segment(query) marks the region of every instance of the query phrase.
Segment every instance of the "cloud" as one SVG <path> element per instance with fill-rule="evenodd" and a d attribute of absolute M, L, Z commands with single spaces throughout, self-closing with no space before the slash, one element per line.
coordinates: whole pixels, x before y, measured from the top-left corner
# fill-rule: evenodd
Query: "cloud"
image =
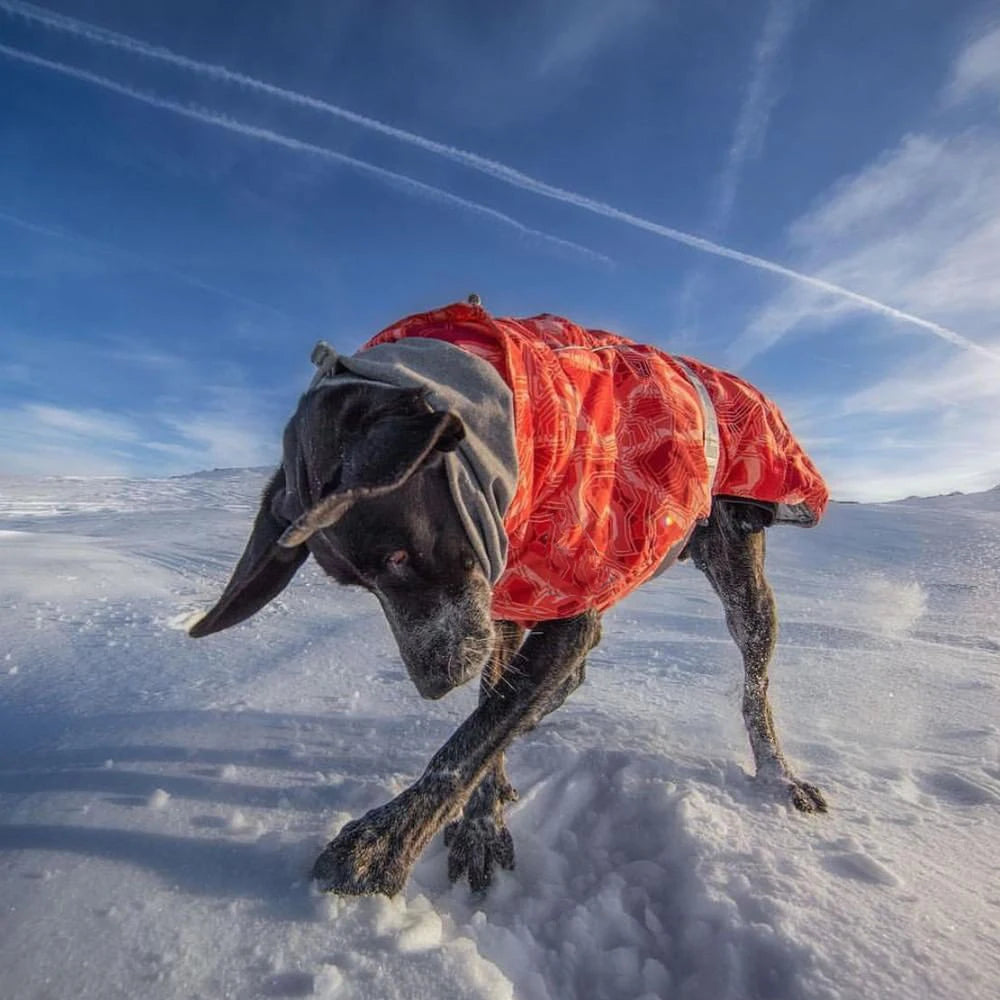
<path fill-rule="evenodd" d="M 309 96 L 290 91 L 216 65 L 203 63 L 127 36 L 14 0 L 0 0 L 0 9 L 96 43 L 112 47 L 332 115 L 464 165 L 520 189 L 601 216 L 718 257 L 732 260 L 849 300 L 866 310 L 920 327 L 953 344 L 982 353 L 982 348 L 956 331 L 830 281 L 624 211 L 602 202 L 539 180 L 499 162 L 418 135 Z M 410 178 L 336 152 L 214 114 L 194 109 L 123 86 L 107 78 L 0 44 L 1 54 L 84 80 L 159 107 L 233 131 L 343 163 L 420 194 L 463 207 L 531 234 L 600 259 L 596 252 L 532 229 L 497 211 L 469 201 Z"/>
<path fill-rule="evenodd" d="M 946 103 L 960 102 L 982 93 L 1000 95 L 1000 24 L 968 45 L 956 60 L 951 77 L 945 89 L 944 96 Z"/>
<path fill-rule="evenodd" d="M 932 422 L 922 433 L 919 441 L 905 434 L 888 432 L 867 440 L 860 438 L 860 443 L 848 453 L 827 458 L 823 464 L 824 472 L 836 499 L 881 502 L 913 495 L 937 495 L 954 491 L 981 492 L 1000 484 L 1000 462 L 996 458 L 1000 444 L 1000 415 L 987 413 L 983 422 L 976 425 L 976 438 L 958 435 L 944 416 Z"/>
<path fill-rule="evenodd" d="M 175 397 L 156 401 L 148 413 L 120 412 L 94 408 L 72 408 L 45 401 L 30 401 L 0 411 L 0 446 L 4 475 L 63 475 L 88 476 L 168 475 L 215 467 L 244 467 L 271 464 L 280 456 L 280 423 L 258 394 L 250 395 L 241 384 L 197 386 L 200 404 L 194 405 Z M 162 364 L 164 359 L 150 358 L 152 364 Z"/>
<path fill-rule="evenodd" d="M 164 416 L 163 421 L 175 434 L 179 440 L 171 443 L 155 442 L 148 445 L 152 449 L 172 457 L 173 461 L 170 466 L 178 471 L 233 467 L 251 467 L 275 464 L 280 458 L 280 438 L 267 421 L 247 412 L 245 407 L 239 411 L 214 409 L 182 417 Z"/>
<path fill-rule="evenodd" d="M 155 454 L 156 467 L 164 474 L 211 468 L 248 467 L 274 464 L 281 456 L 281 431 L 289 402 L 288 395 L 272 386 L 265 388 L 248 386 L 246 370 L 235 363 L 216 369 L 217 381 L 206 381 L 201 371 L 181 360 L 141 351 L 133 357 L 133 363 L 150 365 L 169 373 L 173 395 L 157 400 L 150 419 L 151 431 L 145 447 L 147 461 Z"/>
<path fill-rule="evenodd" d="M 874 297 L 891 296 L 907 311 L 939 317 L 946 329 L 957 325 L 985 339 L 976 353 L 993 358 L 998 352 L 986 342 L 1000 306 L 1000 282 L 996 281 L 995 261 L 1000 258 L 1000 134 L 975 131 L 952 136 L 911 134 L 869 166 L 840 183 L 789 228 L 789 240 L 801 256 L 826 280 L 863 287 Z M 769 300 L 730 347 L 729 362 L 740 367 L 795 332 L 815 334 L 858 312 L 852 300 L 816 294 L 809 289 L 790 288 Z"/>
<path fill-rule="evenodd" d="M 133 422 L 119 415 L 96 409 L 74 410 L 47 404 L 33 403 L 0 411 L 0 452 L 4 457 L 4 473 L 8 475 L 76 475 L 109 476 L 126 474 L 131 463 L 123 447 L 139 439 L 139 429 Z"/>
<path fill-rule="evenodd" d="M 871 499 L 890 499 L 906 494 L 982 490 L 1000 484 L 1000 389 L 996 371 L 968 354 L 942 354 L 936 348 L 901 361 L 892 372 L 848 394 L 840 403 L 829 407 L 834 424 L 845 430 L 849 446 L 833 459 L 828 470 L 844 487 L 842 495 Z M 1000 338 L 994 338 L 994 346 L 1000 349 Z"/>
<path fill-rule="evenodd" d="M 77 438 L 94 438 L 110 442 L 133 441 L 140 437 L 137 428 L 129 421 L 118 416 L 97 410 L 72 410 L 56 406 L 40 404 L 26 404 L 23 408 L 23 414 L 27 421 L 37 427 L 55 432 L 64 437 Z"/>
<path fill-rule="evenodd" d="M 788 241 L 804 264 L 830 281 L 864 287 L 873 297 L 891 296 L 904 308 L 976 335 L 982 349 L 978 354 L 949 352 L 929 340 L 901 336 L 910 331 L 903 325 L 875 332 L 861 324 L 862 315 L 850 300 L 817 294 L 805 287 L 788 288 L 765 303 L 730 349 L 729 363 L 740 367 L 796 336 L 811 338 L 810 346 L 839 336 L 869 334 L 866 346 L 851 351 L 852 373 L 831 374 L 830 385 L 838 388 L 813 401 L 805 426 L 827 427 L 816 454 L 837 496 L 858 499 L 889 499 L 906 494 L 986 489 L 1000 482 L 1000 369 L 982 359 L 1000 353 L 1000 283 L 996 279 L 996 261 L 1000 259 L 1000 131 L 991 123 L 950 132 L 946 123 L 911 133 L 852 175 L 840 180 L 788 229 Z M 957 79 L 971 87 L 974 67 L 983 67 L 978 41 L 957 55 L 945 93 L 954 94 Z"/>
<path fill-rule="evenodd" d="M 493 130 L 535 125 L 555 116 L 595 82 L 596 68 L 612 53 L 635 52 L 646 43 L 658 26 L 673 19 L 675 3 L 662 0 L 510 0 L 501 4 L 478 4 L 472 17 L 460 3 L 397 3 L 383 28 L 388 48 L 419 53 L 419 61 L 408 54 L 402 57 L 408 66 L 419 64 L 422 103 L 435 108 L 454 130 L 487 122 Z"/>
<path fill-rule="evenodd" d="M 623 36 L 628 34 L 654 12 L 656 6 L 653 0 L 618 0 L 614 3 L 598 0 L 583 3 L 573 0 L 572 4 L 562 7 L 557 3 L 550 15 L 554 23 L 538 33 L 544 39 L 543 47 L 535 58 L 535 78 L 541 78 L 563 73 L 577 73 L 597 55 Z M 545 8 L 539 7 L 535 13 L 543 13 Z"/>

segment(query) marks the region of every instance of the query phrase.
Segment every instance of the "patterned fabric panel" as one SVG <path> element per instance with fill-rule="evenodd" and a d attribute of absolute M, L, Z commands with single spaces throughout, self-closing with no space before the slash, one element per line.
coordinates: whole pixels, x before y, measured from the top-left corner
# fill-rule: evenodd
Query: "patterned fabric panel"
<path fill-rule="evenodd" d="M 775 503 L 802 510 L 800 516 L 789 519 L 808 526 L 816 524 L 822 516 L 828 501 L 828 491 L 822 476 L 792 434 L 777 406 L 756 388 L 737 376 L 689 358 L 683 358 L 704 384 L 715 407 L 720 430 L 721 457 L 714 493 Z"/>
<path fill-rule="evenodd" d="M 520 319 L 491 317 L 483 308 L 462 303 L 406 318 L 376 335 L 365 347 L 409 337 L 442 339 L 483 358 L 497 369 L 512 390 L 519 462 L 519 484 L 504 521 L 511 547 L 506 570 L 494 589 L 494 615 L 524 624 L 572 616 L 590 608 L 604 610 L 651 576 L 669 552 L 684 540 L 699 519 L 708 516 L 711 502 L 704 448 L 704 419 L 698 396 L 681 367 L 665 353 L 600 330 L 587 330 L 552 314 Z M 685 358 L 718 401 L 722 456 L 714 492 L 785 503 L 815 502 L 815 520 L 821 515 L 826 495 L 821 478 L 794 440 L 773 404 L 741 380 Z"/>

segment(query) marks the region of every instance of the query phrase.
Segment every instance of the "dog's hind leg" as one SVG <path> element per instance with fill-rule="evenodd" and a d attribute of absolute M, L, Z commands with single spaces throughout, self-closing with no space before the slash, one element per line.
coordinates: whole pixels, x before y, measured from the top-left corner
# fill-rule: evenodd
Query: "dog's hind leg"
<path fill-rule="evenodd" d="M 444 832 L 445 843 L 448 848 L 448 875 L 452 882 L 467 874 L 470 886 L 475 892 L 489 887 L 496 864 L 509 871 L 514 868 L 514 851 L 513 842 L 504 822 L 504 810 L 507 804 L 517 800 L 517 792 L 508 779 L 505 768 L 505 754 L 501 752 L 466 803 L 461 818 L 448 824 Z M 513 661 L 524 638 L 525 630 L 512 622 L 502 621 L 496 623 L 496 642 L 490 659 L 483 670 L 480 686 L 480 703 L 486 700 L 500 684 L 506 683 L 504 672 L 512 673 L 517 668 Z"/>
<path fill-rule="evenodd" d="M 792 803 L 801 812 L 825 812 L 828 805 L 817 787 L 794 777 L 781 751 L 768 698 L 768 668 L 776 642 L 778 626 L 774 597 L 764 572 L 766 515 L 757 508 L 725 500 L 716 500 L 707 524 L 696 529 L 686 550 L 696 567 L 704 573 L 723 603 L 727 626 L 742 654 L 745 671 L 742 710 L 754 757 L 758 778 L 783 784 L 787 789 Z"/>

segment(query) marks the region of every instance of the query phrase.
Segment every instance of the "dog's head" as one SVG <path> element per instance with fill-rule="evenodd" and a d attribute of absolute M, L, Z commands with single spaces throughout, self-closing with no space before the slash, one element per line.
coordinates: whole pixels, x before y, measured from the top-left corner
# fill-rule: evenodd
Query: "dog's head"
<path fill-rule="evenodd" d="M 491 586 L 466 534 L 449 489 L 443 458 L 464 438 L 464 425 L 454 413 L 433 411 L 420 391 L 349 379 L 335 379 L 306 394 L 285 430 L 283 463 L 266 486 L 247 546 L 217 604 L 188 631 L 192 637 L 202 637 L 229 627 L 255 614 L 285 588 L 310 553 L 337 582 L 364 587 L 379 599 L 408 671 L 423 698 L 439 698 L 477 673 L 492 651 Z"/>

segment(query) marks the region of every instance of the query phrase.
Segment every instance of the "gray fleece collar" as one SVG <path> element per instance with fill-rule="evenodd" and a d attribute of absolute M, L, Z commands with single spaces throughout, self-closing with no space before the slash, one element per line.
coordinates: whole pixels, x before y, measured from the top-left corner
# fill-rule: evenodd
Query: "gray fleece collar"
<path fill-rule="evenodd" d="M 443 455 L 451 494 L 472 547 L 491 583 L 496 583 L 506 566 L 508 543 L 503 521 L 517 485 L 518 467 L 511 391 L 495 369 L 486 361 L 447 342 L 426 338 L 407 338 L 396 342 L 377 345 L 348 357 L 338 355 L 322 341 L 312 354 L 319 369 L 310 388 L 334 383 L 342 373 L 403 388 L 425 390 L 427 401 L 435 411 L 452 411 L 462 420 L 467 434 L 456 450 Z"/>

